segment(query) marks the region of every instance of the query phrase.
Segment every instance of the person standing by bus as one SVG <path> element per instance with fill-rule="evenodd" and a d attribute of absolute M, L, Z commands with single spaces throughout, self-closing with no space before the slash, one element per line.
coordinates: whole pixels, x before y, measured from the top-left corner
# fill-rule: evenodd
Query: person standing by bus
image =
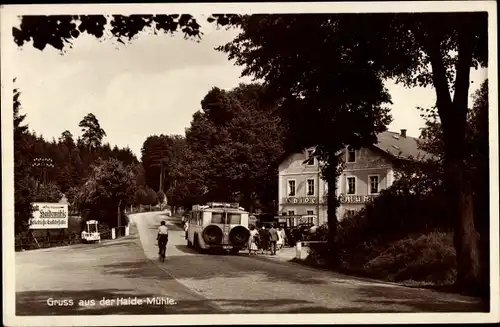
<path fill-rule="evenodd" d="M 271 255 L 276 255 L 276 247 L 278 239 L 279 239 L 278 232 L 274 227 L 274 224 L 271 224 L 271 227 L 268 232 L 269 232 L 269 240 L 271 252 Z"/>
<path fill-rule="evenodd" d="M 248 245 L 249 255 L 255 254 L 253 255 L 255 255 L 258 249 L 258 244 L 259 234 L 254 225 L 251 225 L 250 228 L 250 235 L 248 243 L 250 243 Z"/>
<path fill-rule="evenodd" d="M 261 252 L 263 255 L 265 250 L 266 254 L 269 249 L 269 235 L 268 231 L 263 225 L 259 231 L 260 238 L 259 236 L 259 247 L 261 250 Z"/>

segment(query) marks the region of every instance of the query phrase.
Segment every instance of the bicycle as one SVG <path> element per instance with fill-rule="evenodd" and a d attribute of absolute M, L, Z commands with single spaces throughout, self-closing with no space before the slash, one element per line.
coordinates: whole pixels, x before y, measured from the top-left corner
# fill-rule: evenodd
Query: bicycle
<path fill-rule="evenodd" d="M 166 248 L 168 240 L 158 240 L 159 252 L 159 260 L 160 262 L 164 262 L 165 261 L 166 253 Z"/>

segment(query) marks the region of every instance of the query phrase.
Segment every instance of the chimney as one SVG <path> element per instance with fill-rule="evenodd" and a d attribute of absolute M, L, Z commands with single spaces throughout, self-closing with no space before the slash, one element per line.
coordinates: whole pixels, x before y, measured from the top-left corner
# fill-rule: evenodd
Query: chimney
<path fill-rule="evenodd" d="M 401 129 L 401 136 L 405 138 L 406 138 L 406 131 L 408 130 L 404 129 Z"/>

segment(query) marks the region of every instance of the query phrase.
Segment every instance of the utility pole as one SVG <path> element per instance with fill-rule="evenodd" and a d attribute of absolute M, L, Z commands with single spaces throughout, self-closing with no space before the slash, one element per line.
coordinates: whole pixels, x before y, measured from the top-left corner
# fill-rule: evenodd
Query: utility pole
<path fill-rule="evenodd" d="M 40 179 L 38 187 L 38 191 L 40 191 L 42 185 L 45 192 L 45 194 L 44 198 L 45 202 L 48 202 L 48 193 L 46 187 L 48 178 L 47 169 L 49 168 L 53 168 L 54 164 L 52 159 L 48 157 L 37 157 L 33 160 L 32 167 L 40 168 L 41 170 Z M 47 239 L 50 244 L 50 233 L 48 229 L 47 228 L 46 234 L 47 232 Z M 35 241 L 38 243 L 35 237 Z M 33 234 L 32 235 L 34 238 Z"/>
<path fill-rule="evenodd" d="M 41 186 L 45 187 L 47 185 L 48 179 L 48 174 L 47 169 L 52 168 L 54 168 L 54 164 L 52 159 L 47 157 L 38 157 L 33 160 L 32 167 L 41 169 L 40 178 L 38 188 L 39 190 Z M 45 201 L 48 201 L 48 195 L 46 191 L 45 196 Z"/>
<path fill-rule="evenodd" d="M 319 227 L 320 215 L 320 174 L 319 161 L 318 163 L 318 172 L 317 189 L 317 224 Z"/>

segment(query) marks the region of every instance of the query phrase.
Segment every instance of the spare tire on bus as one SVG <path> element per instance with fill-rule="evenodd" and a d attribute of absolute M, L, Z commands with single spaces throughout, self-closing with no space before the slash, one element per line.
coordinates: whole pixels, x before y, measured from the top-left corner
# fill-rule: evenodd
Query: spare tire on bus
<path fill-rule="evenodd" d="M 232 244 L 236 246 L 240 246 L 245 245 L 248 241 L 250 234 L 249 230 L 243 226 L 235 226 L 230 232 L 229 237 L 230 239 Z"/>
<path fill-rule="evenodd" d="M 202 235 L 204 240 L 206 244 L 213 245 L 217 245 L 222 243 L 223 235 L 223 233 L 219 226 L 213 225 L 208 225 L 203 231 Z"/>

